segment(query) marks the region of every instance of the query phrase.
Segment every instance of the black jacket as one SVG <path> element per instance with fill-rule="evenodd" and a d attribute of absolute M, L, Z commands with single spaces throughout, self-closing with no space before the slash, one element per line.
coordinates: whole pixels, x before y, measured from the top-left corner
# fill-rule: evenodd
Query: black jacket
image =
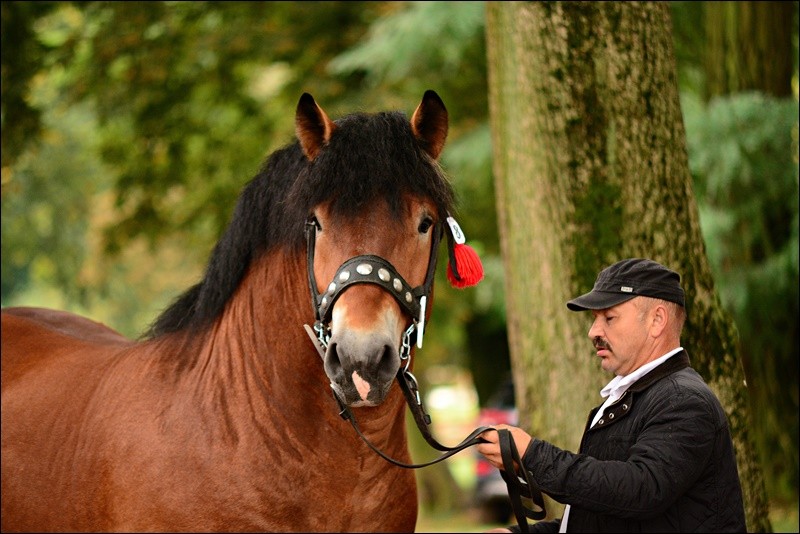
<path fill-rule="evenodd" d="M 606 409 L 603 416 L 594 427 L 588 428 L 599 407 L 590 412 L 578 455 L 534 438 L 521 459 L 542 491 L 559 502 L 571 505 L 567 528 L 568 532 L 746 532 L 741 486 L 727 419 L 719 401 L 697 373 L 690 367 L 686 352 L 679 352 L 633 384 L 619 400 Z M 539 522 L 531 526 L 534 532 L 558 532 L 560 520 Z"/>

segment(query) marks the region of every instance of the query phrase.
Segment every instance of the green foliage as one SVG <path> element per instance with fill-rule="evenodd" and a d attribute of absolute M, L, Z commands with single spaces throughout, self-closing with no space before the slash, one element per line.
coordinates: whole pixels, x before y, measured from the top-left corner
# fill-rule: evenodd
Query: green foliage
<path fill-rule="evenodd" d="M 440 70 L 444 76 L 457 76 L 470 49 L 463 44 L 475 38 L 484 27 L 484 2 L 411 2 L 408 6 L 378 20 L 371 26 L 365 39 L 330 62 L 328 68 L 334 75 L 361 70 L 366 71 L 366 80 L 372 85 L 403 82 L 409 77 L 417 78 L 416 83 L 425 82 L 416 75 L 419 71 L 428 72 Z M 414 39 L 409 39 L 408 35 L 415 35 Z"/>
<path fill-rule="evenodd" d="M 798 175 L 796 153 L 796 137 L 798 105 L 795 99 L 780 101 L 755 93 L 715 99 L 706 107 L 688 98 L 684 99 L 687 135 L 690 148 L 690 167 L 695 178 L 696 193 L 703 208 L 703 229 L 710 261 L 716 268 L 723 302 L 740 318 L 746 309 L 753 306 L 745 278 L 767 276 L 780 295 L 793 284 L 791 276 L 797 276 Z M 783 265 L 784 274 L 776 279 L 771 276 L 782 269 L 776 265 Z M 753 272 L 745 273 L 741 268 L 752 268 Z"/>
<path fill-rule="evenodd" d="M 87 146 L 87 141 L 92 139 L 90 114 L 84 106 L 76 106 L 61 113 L 46 113 L 44 127 L 48 140 L 39 148 L 28 151 L 16 162 L 13 175 L 2 201 L 2 290 L 4 298 L 27 287 L 31 282 L 38 283 L 46 280 L 63 289 L 69 298 L 85 305 L 86 289 L 79 282 L 79 275 L 87 253 L 86 235 L 90 221 L 87 217 L 94 195 L 99 195 L 107 185 L 100 180 L 106 174 Z"/>
<path fill-rule="evenodd" d="M 99 150 L 103 161 L 117 173 L 114 180 L 118 216 L 106 233 L 106 251 L 116 254 L 132 240 L 143 235 L 154 243 L 176 229 L 209 228 L 216 237 L 226 224 L 240 187 L 254 174 L 266 153 L 291 140 L 293 109 L 301 90 L 319 67 L 317 62 L 344 49 L 353 40 L 352 26 L 364 27 L 375 7 L 363 2 L 316 2 L 226 3 L 186 2 L 119 3 L 91 2 L 58 4 L 53 13 L 41 11 L 20 23 L 30 34 L 26 42 L 47 43 L 53 50 L 47 53 L 40 43 L 30 71 L 13 71 L 16 92 L 8 96 L 4 79 L 4 140 L 29 135 L 32 130 L 16 124 L 7 125 L 5 109 L 29 111 L 34 123 L 39 107 L 22 108 L 12 96 L 30 89 L 30 81 L 42 65 L 52 68 L 44 71 L 66 103 L 91 102 L 98 124 Z M 349 83 L 344 78 L 309 89 L 322 96 L 342 91 Z M 9 154 L 18 155 L 25 146 L 15 142 Z M 3 55 L 4 77 L 11 56 Z M 54 71 L 64 73 L 58 81 L 53 78 Z M 12 13 L 23 10 L 14 2 Z M 3 22 L 7 20 L 4 2 Z"/>
<path fill-rule="evenodd" d="M 700 207 L 701 223 L 709 259 L 723 304 L 733 315 L 739 330 L 743 357 L 758 429 L 755 438 L 766 469 L 771 472 L 767 478 L 772 495 L 792 495 L 798 484 L 798 386 L 797 382 L 800 339 L 798 332 L 798 180 L 798 103 L 796 99 L 779 100 L 756 93 L 742 93 L 712 100 L 707 106 L 691 95 L 684 96 L 690 166 Z M 773 410 L 758 409 L 764 406 L 774 406 Z"/>
<path fill-rule="evenodd" d="M 57 2 L 17 2 L 0 3 L 2 27 L 0 31 L 0 48 L 2 55 L 2 102 L 1 106 L 2 142 L 0 154 L 4 177 L 7 171 L 7 167 L 14 163 L 20 153 L 40 132 L 40 111 L 28 101 L 28 83 L 44 65 L 44 58 L 49 46 L 34 36 L 33 24 L 57 7 Z M 7 178 L 3 177 L 3 191 Z"/>

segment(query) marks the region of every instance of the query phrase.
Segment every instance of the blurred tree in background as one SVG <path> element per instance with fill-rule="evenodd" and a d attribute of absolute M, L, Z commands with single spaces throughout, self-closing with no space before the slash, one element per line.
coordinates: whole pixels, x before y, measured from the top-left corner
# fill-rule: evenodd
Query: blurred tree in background
<path fill-rule="evenodd" d="M 708 256 L 723 305 L 735 318 L 753 413 L 754 439 L 764 467 L 769 494 L 788 503 L 796 504 L 798 484 L 798 383 L 800 347 L 798 320 L 798 115 L 797 82 L 798 2 L 678 2 L 674 7 L 678 63 L 684 72 L 682 98 L 691 167 Z"/>
<path fill-rule="evenodd" d="M 425 89 L 436 89 L 450 111 L 451 131 L 442 160 L 461 200 L 457 218 L 485 264 L 486 280 L 463 293 L 448 286 L 440 269 L 431 328 L 418 365 L 451 364 L 471 369 L 483 402 L 509 367 L 502 265 L 495 208 L 488 118 L 484 3 L 476 2 L 2 2 L 2 305 L 46 305 L 83 313 L 136 337 L 164 306 L 199 277 L 210 250 L 226 224 L 237 195 L 268 153 L 292 140 L 294 109 L 302 91 L 310 92 L 335 119 L 345 112 L 399 109 L 410 113 Z M 737 321 L 753 406 L 763 415 L 756 428 L 771 497 L 797 503 L 798 326 L 797 6 L 796 2 L 672 2 L 674 36 L 689 155 L 709 259 L 723 303 Z M 766 79 L 764 72 L 744 75 L 749 59 L 792 76 L 792 92 L 782 94 L 751 82 Z M 723 86 L 711 71 L 713 53 L 741 67 L 726 70 Z M 785 42 L 787 6 L 791 6 L 791 43 Z M 769 9 L 759 4 L 775 4 L 767 21 L 753 14 Z M 731 13 L 732 5 L 754 4 Z"/>

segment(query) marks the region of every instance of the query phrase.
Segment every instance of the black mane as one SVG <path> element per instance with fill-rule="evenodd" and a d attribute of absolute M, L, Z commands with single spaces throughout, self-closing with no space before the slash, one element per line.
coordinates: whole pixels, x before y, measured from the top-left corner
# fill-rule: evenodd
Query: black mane
<path fill-rule="evenodd" d="M 222 312 L 254 259 L 274 247 L 289 247 L 296 249 L 304 248 L 304 223 L 315 205 L 330 200 L 333 213 L 344 217 L 357 214 L 377 199 L 385 199 L 397 214 L 400 209 L 399 202 L 403 194 L 410 193 L 433 200 L 442 218 L 453 209 L 454 196 L 450 185 L 436 162 L 427 155 L 414 135 L 407 117 L 399 112 L 384 112 L 375 114 L 352 114 L 336 121 L 337 128 L 328 144 L 310 164 L 296 141 L 272 153 L 259 172 L 245 187 L 240 195 L 230 223 L 213 250 L 202 281 L 185 292 L 154 321 L 144 336 L 148 338 L 185 329 L 197 330 L 209 326 Z"/>

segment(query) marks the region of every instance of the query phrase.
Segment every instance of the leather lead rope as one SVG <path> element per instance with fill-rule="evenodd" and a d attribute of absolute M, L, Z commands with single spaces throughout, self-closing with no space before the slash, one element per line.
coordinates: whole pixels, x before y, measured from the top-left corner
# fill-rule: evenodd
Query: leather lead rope
<path fill-rule="evenodd" d="M 417 417 L 417 410 L 412 410 L 420 430 L 428 443 L 440 450 L 446 451 L 436 459 L 418 464 L 408 464 L 390 457 L 373 445 L 360 430 L 351 411 L 341 402 L 334 391 L 334 395 L 340 407 L 340 416 L 350 422 L 357 434 L 374 452 L 393 465 L 403 468 L 415 469 L 429 466 L 442 461 L 471 446 L 487 442 L 479 435 L 486 431 L 491 430 L 498 432 L 503 468 L 499 471 L 506 484 L 507 490 L 514 514 L 521 532 L 526 533 L 531 532 L 527 518 L 538 520 L 546 518 L 545 503 L 540 489 L 533 480 L 530 474 L 524 467 L 514 441 L 509 430 L 483 426 L 476 428 L 461 443 L 454 447 L 448 447 L 441 444 L 433 438 L 426 424 L 419 427 L 419 422 L 424 420 Z"/>
<path fill-rule="evenodd" d="M 527 522 L 527 518 L 538 520 L 546 518 L 546 509 L 541 491 L 531 475 L 524 467 L 512 436 L 508 429 L 497 429 L 499 442 L 504 469 L 499 472 L 505 481 L 515 517 L 522 533 L 530 533 L 530 526 Z M 519 468 L 515 468 L 515 462 Z"/>
<path fill-rule="evenodd" d="M 407 377 L 405 372 L 402 368 L 398 373 L 397 378 L 415 422 L 423 437 L 433 448 L 445 452 L 434 460 L 417 464 L 404 463 L 388 456 L 369 441 L 359 428 L 354 416 L 347 405 L 341 401 L 333 389 L 332 393 L 340 408 L 339 416 L 350 422 L 356 433 L 369 448 L 389 463 L 402 468 L 415 469 L 429 466 L 440 462 L 471 446 L 487 442 L 479 435 L 486 431 L 493 430 L 498 432 L 500 449 L 504 468 L 499 471 L 506 484 L 513 511 L 521 532 L 525 533 L 530 532 L 530 526 L 526 518 L 537 520 L 546 518 L 546 509 L 541 491 L 523 465 L 514 441 L 508 429 L 497 429 L 487 426 L 478 427 L 456 446 L 450 447 L 441 444 L 433 436 L 430 430 L 431 418 L 425 411 L 415 382 Z M 322 359 L 325 355 L 325 349 L 310 326 L 304 325 L 305 330 Z"/>
<path fill-rule="evenodd" d="M 438 450 L 447 452 L 438 459 L 426 465 L 440 461 L 472 445 L 485 442 L 479 435 L 486 430 L 494 430 L 498 432 L 499 444 L 504 468 L 500 472 L 507 486 L 509 496 L 515 516 L 522 532 L 530 532 L 527 518 L 538 520 L 546 518 L 546 509 L 541 491 L 531 475 L 524 467 L 517 447 L 509 430 L 483 426 L 475 430 L 460 444 L 455 447 L 444 446 L 434 438 L 429 427 L 432 419 L 425 411 L 416 389 L 416 382 L 409 380 L 405 373 L 398 372 L 398 381 L 421 434 L 430 445 Z"/>

